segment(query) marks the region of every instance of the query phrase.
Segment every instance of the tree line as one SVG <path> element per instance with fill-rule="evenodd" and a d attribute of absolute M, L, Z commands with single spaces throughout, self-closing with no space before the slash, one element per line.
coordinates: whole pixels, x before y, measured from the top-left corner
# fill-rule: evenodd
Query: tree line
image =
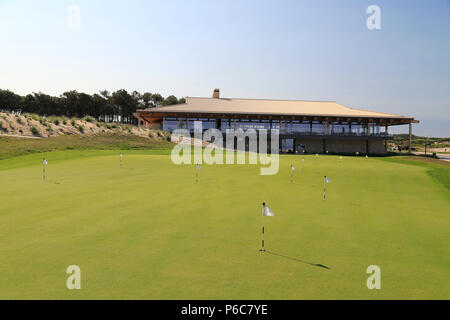
<path fill-rule="evenodd" d="M 59 97 L 51 96 L 40 92 L 21 96 L 9 90 L 0 89 L 0 110 L 4 110 L 14 112 L 34 113 L 43 116 L 50 116 L 50 115 L 82 118 L 86 116 L 91 116 L 97 119 L 109 122 L 113 121 L 127 123 L 135 123 L 136 121 L 132 114 L 137 110 L 141 109 L 185 103 L 185 98 L 179 99 L 172 95 L 165 98 L 160 93 L 154 93 L 146 92 L 142 94 L 136 91 L 130 93 L 123 89 L 111 93 L 106 90 L 101 91 L 97 94 L 90 95 L 85 93 L 74 91 L 65 92 Z"/>

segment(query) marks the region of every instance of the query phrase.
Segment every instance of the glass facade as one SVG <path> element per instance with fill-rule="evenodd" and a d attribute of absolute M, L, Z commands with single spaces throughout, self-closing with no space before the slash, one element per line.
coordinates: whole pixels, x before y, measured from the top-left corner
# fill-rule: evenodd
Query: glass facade
<path fill-rule="evenodd" d="M 256 130 L 267 129 L 280 130 L 281 123 L 281 134 L 327 135 L 352 135 L 356 136 L 377 135 L 385 134 L 381 129 L 379 124 L 374 123 L 366 124 L 359 123 L 331 122 L 326 124 L 316 121 L 296 121 L 284 120 L 280 122 L 280 120 L 253 120 L 231 119 L 202 119 L 192 118 L 188 119 L 184 118 L 164 118 L 162 129 L 168 132 L 172 132 L 177 129 L 189 129 L 192 133 L 194 130 L 194 121 L 201 121 L 203 131 L 218 127 L 221 131 L 225 133 L 227 129 L 241 129 L 245 130 L 252 129 Z"/>

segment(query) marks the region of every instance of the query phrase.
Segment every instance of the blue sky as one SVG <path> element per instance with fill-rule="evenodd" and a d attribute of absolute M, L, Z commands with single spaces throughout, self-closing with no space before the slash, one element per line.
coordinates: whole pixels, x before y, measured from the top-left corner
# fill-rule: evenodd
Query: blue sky
<path fill-rule="evenodd" d="M 159 1 L 47 0 L 0 0 L 0 88 L 9 89 L 21 94 L 38 91 L 56 95 L 72 89 L 92 93 L 107 89 L 111 91 L 121 89 L 156 92 L 180 96 L 210 96 L 214 88 L 220 88 L 224 97 L 334 100 L 346 106 L 413 116 L 422 121 L 414 129 L 417 134 L 435 136 L 450 136 L 450 0 L 435 0 L 431 1 L 409 0 L 384 1 L 378 0 L 308 0 L 277 1 L 257 0 L 163 0 Z M 368 30 L 366 26 L 366 8 L 373 3 L 381 8 L 381 30 Z M 80 30 L 73 30 L 67 27 L 68 14 L 67 10 L 70 5 L 77 5 L 81 10 Z M 407 132 L 407 127 L 400 127 L 396 132 Z"/>

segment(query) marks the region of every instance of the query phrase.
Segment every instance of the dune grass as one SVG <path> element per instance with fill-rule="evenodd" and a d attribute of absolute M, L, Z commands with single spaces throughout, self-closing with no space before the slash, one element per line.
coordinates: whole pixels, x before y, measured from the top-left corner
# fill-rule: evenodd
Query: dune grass
<path fill-rule="evenodd" d="M 0 161 L 0 282 L 0 299 L 320 299 L 450 299 L 450 193 L 445 184 L 448 179 L 448 168 L 441 169 L 446 178 L 439 180 L 428 173 L 436 164 L 414 165 L 409 160 L 344 157 L 342 163 L 337 156 L 307 156 L 304 171 L 298 156 L 281 156 L 280 172 L 274 176 L 259 176 L 259 166 L 202 166 L 199 184 L 194 183 L 195 165 L 174 166 L 167 155 L 137 150 L 124 152 L 123 169 L 119 168 L 118 150 L 62 150 L 46 152 L 48 181 L 42 182 L 42 154 L 31 154 Z M 65 288 L 68 265 L 80 265 L 82 273 L 82 291 L 70 291 Z M 260 254 L 261 202 L 266 202 L 277 216 L 266 219 L 266 254 Z M 368 290 L 366 268 L 377 264 L 382 270 L 381 290 Z M 327 201 L 322 201 L 323 175 L 330 177 Z M 289 178 L 291 162 L 297 167 L 293 185 Z"/>

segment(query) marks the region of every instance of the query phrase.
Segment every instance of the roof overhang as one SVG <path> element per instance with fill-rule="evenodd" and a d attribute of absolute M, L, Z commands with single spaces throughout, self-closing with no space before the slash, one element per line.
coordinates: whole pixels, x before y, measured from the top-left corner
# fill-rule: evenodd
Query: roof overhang
<path fill-rule="evenodd" d="M 138 110 L 134 116 L 145 119 L 148 118 L 183 118 L 206 119 L 228 119 L 251 120 L 281 120 L 331 122 L 339 122 L 346 123 L 350 122 L 369 123 L 376 123 L 389 126 L 413 123 L 419 123 L 419 121 L 409 117 L 388 117 L 390 118 L 367 116 L 359 116 L 355 117 L 351 116 L 333 115 L 315 115 L 283 114 L 251 113 L 232 112 L 234 113 L 218 112 L 199 112 L 163 111 L 165 112 L 158 111 L 156 107 L 155 110 Z"/>
<path fill-rule="evenodd" d="M 279 100 L 238 99 L 230 98 L 187 98 L 185 103 L 183 104 L 138 110 L 135 115 L 144 119 L 172 117 L 179 118 L 214 119 L 236 119 L 259 120 L 286 120 L 303 121 L 336 122 L 346 123 L 350 122 L 367 123 L 376 123 L 389 126 L 413 123 L 419 123 L 412 117 L 407 117 L 399 115 L 364 110 L 347 107 L 332 101 Z"/>

